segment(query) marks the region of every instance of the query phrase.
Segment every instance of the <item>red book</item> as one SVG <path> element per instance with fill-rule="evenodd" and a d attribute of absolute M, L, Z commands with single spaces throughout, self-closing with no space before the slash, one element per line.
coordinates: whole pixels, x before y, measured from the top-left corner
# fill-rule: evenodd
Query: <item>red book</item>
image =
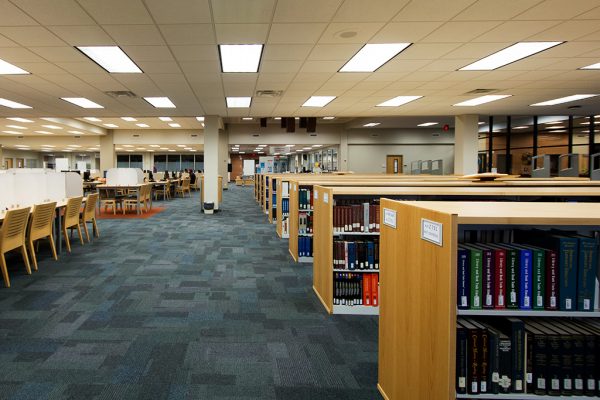
<path fill-rule="evenodd" d="M 494 292 L 495 303 L 494 305 L 496 309 L 502 309 L 506 308 L 506 301 L 505 303 L 506 295 L 506 249 L 495 249 L 494 252 L 495 267 Z"/>
<path fill-rule="evenodd" d="M 379 303 L 378 302 L 378 295 L 379 297 L 378 290 L 378 274 L 367 274 L 372 276 L 370 277 L 371 283 L 371 290 L 372 306 L 377 307 Z"/>
<path fill-rule="evenodd" d="M 369 275 L 371 274 L 363 274 L 363 291 L 362 289 L 363 295 L 363 305 L 368 306 L 372 305 L 371 304 L 370 297 L 370 280 Z"/>

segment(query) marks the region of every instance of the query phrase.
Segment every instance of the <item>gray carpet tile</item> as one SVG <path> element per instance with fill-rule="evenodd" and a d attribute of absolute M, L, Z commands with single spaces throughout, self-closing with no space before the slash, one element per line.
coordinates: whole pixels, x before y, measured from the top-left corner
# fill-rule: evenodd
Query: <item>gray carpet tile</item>
<path fill-rule="evenodd" d="M 47 246 L 40 245 L 39 271 L 28 277 L 17 253 L 8 256 L 12 288 L 0 287 L 0 399 L 229 399 L 380 399 L 377 389 L 377 318 L 361 316 L 328 316 L 312 291 L 312 269 L 310 265 L 293 263 L 289 255 L 287 241 L 279 239 L 253 199 L 252 188 L 232 187 L 224 194 L 223 211 L 211 216 L 200 214 L 198 193 L 190 199 L 176 199 L 164 204 L 166 210 L 148 219 L 100 220 L 99 226 L 101 237 L 88 244 L 74 243 L 72 255 L 62 254 L 58 262 L 51 260 Z"/>

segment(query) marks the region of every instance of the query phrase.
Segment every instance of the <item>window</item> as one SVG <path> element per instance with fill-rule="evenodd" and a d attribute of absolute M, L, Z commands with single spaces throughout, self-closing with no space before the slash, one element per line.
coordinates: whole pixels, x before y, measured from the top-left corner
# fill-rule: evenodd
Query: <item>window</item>
<path fill-rule="evenodd" d="M 167 157 L 167 170 L 170 171 L 179 171 L 181 170 L 180 165 L 180 155 L 178 154 L 168 154 Z"/>
<path fill-rule="evenodd" d="M 117 168 L 129 168 L 129 155 L 117 155 Z"/>
<path fill-rule="evenodd" d="M 182 170 L 189 169 L 194 169 L 194 154 L 182 154 L 181 157 L 181 168 Z"/>
<path fill-rule="evenodd" d="M 154 157 L 153 166 L 160 172 L 164 172 L 166 168 L 167 162 L 166 164 L 167 159 L 167 155 L 154 155 Z"/>
<path fill-rule="evenodd" d="M 117 168 L 138 168 L 143 169 L 143 155 L 139 154 L 117 154 Z"/>

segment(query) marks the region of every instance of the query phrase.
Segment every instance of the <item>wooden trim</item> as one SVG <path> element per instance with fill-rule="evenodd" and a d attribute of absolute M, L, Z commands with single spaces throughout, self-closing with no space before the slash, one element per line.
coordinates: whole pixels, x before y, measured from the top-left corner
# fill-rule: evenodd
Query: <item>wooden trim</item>
<path fill-rule="evenodd" d="M 290 181 L 290 205 L 289 228 L 290 229 L 289 236 L 288 247 L 294 261 L 298 262 L 298 222 L 298 206 L 299 208 L 298 199 L 298 191 L 299 187 L 297 183 L 293 181 Z"/>
<path fill-rule="evenodd" d="M 332 308 L 329 307 L 327 303 L 321 296 L 319 292 L 315 287 L 316 286 L 312 286 L 314 292 L 321 303 L 330 315 L 331 313 L 332 315 Z"/>
<path fill-rule="evenodd" d="M 328 188 L 320 186 L 313 186 L 313 208 L 314 206 L 313 218 L 313 287 L 325 304 L 329 314 L 333 309 L 333 195 L 332 188 Z M 327 196 L 327 202 L 324 201 Z M 318 196 L 315 200 L 314 196 Z"/>

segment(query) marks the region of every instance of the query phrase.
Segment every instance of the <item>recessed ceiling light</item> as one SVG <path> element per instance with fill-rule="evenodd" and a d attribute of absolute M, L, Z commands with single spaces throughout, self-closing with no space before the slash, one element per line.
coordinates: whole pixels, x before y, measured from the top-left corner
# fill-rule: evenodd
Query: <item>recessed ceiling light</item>
<path fill-rule="evenodd" d="M 172 121 L 172 118 L 170 117 L 159 117 L 159 121 L 160 120 L 164 122 L 168 122 Z"/>
<path fill-rule="evenodd" d="M 254 73 L 258 72 L 263 46 L 262 44 L 246 44 L 242 45 L 219 45 L 219 50 L 221 62 L 221 70 L 225 73 L 238 73 L 249 72 Z"/>
<path fill-rule="evenodd" d="M 104 108 L 104 107 L 86 98 L 78 97 L 69 98 L 71 97 L 65 97 L 67 98 L 60 98 L 63 100 L 70 103 L 78 106 L 82 108 L 91 109 L 99 109 Z"/>
<path fill-rule="evenodd" d="M 142 73 L 141 69 L 127 56 L 119 46 L 77 46 L 77 48 L 99 65 L 101 67 L 110 73 Z"/>
<path fill-rule="evenodd" d="M 554 129 L 563 129 L 566 127 L 563 125 L 552 125 L 554 126 L 550 126 L 546 127 L 547 130 Z"/>
<path fill-rule="evenodd" d="M 85 120 L 93 122 L 101 122 L 102 120 L 98 118 L 94 117 L 84 117 Z"/>
<path fill-rule="evenodd" d="M 281 117 L 274 117 L 274 120 L 281 120 Z"/>
<path fill-rule="evenodd" d="M 478 122 L 478 125 L 482 125 L 486 124 L 486 122 Z"/>
<path fill-rule="evenodd" d="M 191 150 L 193 149 L 189 147 L 185 147 L 184 150 Z"/>
<path fill-rule="evenodd" d="M 272 155 L 276 156 L 280 155 L 280 153 L 275 153 Z"/>
<path fill-rule="evenodd" d="M 30 73 L 16 66 L 5 61 L 0 59 L 0 75 L 17 75 L 30 74 Z"/>
<path fill-rule="evenodd" d="M 63 149 L 62 152 L 72 152 L 72 150 L 70 149 Z"/>
<path fill-rule="evenodd" d="M 122 147 L 131 148 L 135 146 L 132 145 L 122 145 Z"/>
<path fill-rule="evenodd" d="M 302 104 L 302 107 L 323 107 L 325 106 L 336 98 L 336 96 L 312 96 Z"/>
<path fill-rule="evenodd" d="M 309 147 L 304 147 L 303 150 L 310 150 L 313 148 Z"/>
<path fill-rule="evenodd" d="M 154 152 L 154 150 L 149 149 L 146 151 L 150 152 Z"/>
<path fill-rule="evenodd" d="M 169 150 L 169 148 L 167 148 L 161 147 L 160 150 Z"/>
<path fill-rule="evenodd" d="M 135 150 L 124 150 L 127 152 L 132 152 Z"/>
<path fill-rule="evenodd" d="M 573 95 L 555 99 L 533 104 L 530 105 L 533 106 L 548 106 L 566 103 L 569 102 L 585 99 L 593 97 L 598 96 L 597 94 L 575 94 L 577 95 Z"/>
<path fill-rule="evenodd" d="M 472 99 L 458 103 L 454 104 L 454 106 L 475 106 L 486 103 L 495 101 L 509 97 L 513 96 L 511 95 L 484 95 L 486 96 L 482 96 Z"/>
<path fill-rule="evenodd" d="M 427 127 L 431 126 L 436 125 L 439 123 L 437 122 L 427 122 L 425 123 L 419 124 L 416 126 L 423 127 Z"/>
<path fill-rule="evenodd" d="M 251 97 L 226 97 L 226 101 L 228 109 L 229 108 L 249 108 L 251 104 Z"/>
<path fill-rule="evenodd" d="M 52 132 L 40 130 L 34 132 L 37 133 L 47 135 L 53 135 L 54 133 Z"/>
<path fill-rule="evenodd" d="M 147 124 L 143 123 L 139 123 L 135 125 L 141 128 L 147 128 L 150 126 Z"/>
<path fill-rule="evenodd" d="M 60 130 L 63 128 L 58 126 L 52 125 L 42 125 L 42 127 L 55 130 Z"/>
<path fill-rule="evenodd" d="M 595 70 L 600 69 L 600 63 L 594 63 L 596 64 L 587 65 L 589 66 L 582 67 L 579 69 L 586 70 Z"/>
<path fill-rule="evenodd" d="M 167 97 L 144 97 L 144 101 L 145 100 L 149 103 L 156 108 L 176 108 L 176 107 L 172 101 Z"/>
<path fill-rule="evenodd" d="M 22 148 L 28 148 L 31 146 L 27 145 L 15 145 L 15 147 Z"/>
<path fill-rule="evenodd" d="M 261 145 L 256 146 L 259 148 L 263 148 L 268 146 L 263 144 Z"/>
<path fill-rule="evenodd" d="M 83 146 L 77 145 L 69 145 L 66 147 L 75 148 L 80 148 Z"/>
<path fill-rule="evenodd" d="M 28 128 L 16 125 L 8 125 L 5 127 L 13 129 L 25 130 Z"/>
<path fill-rule="evenodd" d="M 5 130 L 1 132 L 14 135 L 21 135 L 24 133 L 20 132 L 14 131 Z"/>
<path fill-rule="evenodd" d="M 198 150 L 194 149 L 189 149 L 190 152 L 195 152 Z"/>
<path fill-rule="evenodd" d="M 170 152 L 175 152 L 175 150 L 171 149 L 167 150 Z"/>
<path fill-rule="evenodd" d="M 41 147 L 54 148 L 56 147 L 52 145 L 41 145 Z"/>
<path fill-rule="evenodd" d="M 0 98 L 0 105 L 6 107 L 14 109 L 31 109 L 32 107 L 22 104 L 9 100 L 2 98 Z"/>
<path fill-rule="evenodd" d="M 540 52 L 561 44 L 565 42 L 519 42 L 482 59 L 477 61 L 462 68 L 459 70 L 493 70 Z"/>
<path fill-rule="evenodd" d="M 315 148 L 321 147 L 323 146 L 319 144 L 311 146 Z"/>
<path fill-rule="evenodd" d="M 110 123 L 106 124 L 102 124 L 105 126 L 109 128 L 118 128 L 118 125 Z"/>
<path fill-rule="evenodd" d="M 368 123 L 363 125 L 363 127 L 373 127 L 381 124 L 377 122 L 371 122 L 373 123 Z"/>
<path fill-rule="evenodd" d="M 296 146 L 292 144 L 289 144 L 285 145 L 285 147 L 294 147 Z"/>
<path fill-rule="evenodd" d="M 121 117 L 122 120 L 129 122 L 133 122 L 137 121 L 137 119 L 132 117 Z"/>
<path fill-rule="evenodd" d="M 11 120 L 16 122 L 27 123 L 33 123 L 34 121 L 28 119 L 17 117 L 9 117 L 8 120 Z"/>
<path fill-rule="evenodd" d="M 367 44 L 360 49 L 358 53 L 353 56 L 338 72 L 373 72 L 379 68 L 402 51 L 411 45 L 411 43 L 391 43 L 387 44 Z"/>
<path fill-rule="evenodd" d="M 122 148 L 118 147 L 116 147 L 115 150 L 124 150 Z"/>
<path fill-rule="evenodd" d="M 80 135 L 82 135 L 86 133 L 79 131 L 75 130 L 71 130 L 67 132 L 70 133 Z"/>
<path fill-rule="evenodd" d="M 515 126 L 517 127 L 513 127 L 510 129 L 515 130 L 526 129 L 529 127 L 527 126 Z"/>
<path fill-rule="evenodd" d="M 328 117 L 324 117 L 321 119 L 326 120 L 332 120 L 336 118 L 332 116 L 326 116 Z"/>
<path fill-rule="evenodd" d="M 182 144 L 176 146 L 182 148 L 187 147 L 187 145 L 180 145 Z"/>
<path fill-rule="evenodd" d="M 205 126 L 205 124 L 203 123 L 201 123 L 202 128 L 206 127 Z"/>
<path fill-rule="evenodd" d="M 160 146 L 158 145 L 149 145 L 149 147 L 156 148 L 160 148 Z"/>
<path fill-rule="evenodd" d="M 199 116 L 195 118 L 200 122 L 204 122 L 205 121 L 205 117 L 203 116 Z"/>
<path fill-rule="evenodd" d="M 254 119 L 251 117 L 243 117 L 242 120 L 247 121 L 251 121 Z"/>
<path fill-rule="evenodd" d="M 179 128 L 182 126 L 178 123 L 169 123 L 168 125 L 171 127 L 175 128 Z"/>
<path fill-rule="evenodd" d="M 398 96 L 396 97 L 391 99 L 377 105 L 377 107 L 395 107 L 400 106 L 418 99 L 424 97 L 422 96 Z"/>
<path fill-rule="evenodd" d="M 245 152 L 240 151 L 239 154 L 245 154 Z"/>

